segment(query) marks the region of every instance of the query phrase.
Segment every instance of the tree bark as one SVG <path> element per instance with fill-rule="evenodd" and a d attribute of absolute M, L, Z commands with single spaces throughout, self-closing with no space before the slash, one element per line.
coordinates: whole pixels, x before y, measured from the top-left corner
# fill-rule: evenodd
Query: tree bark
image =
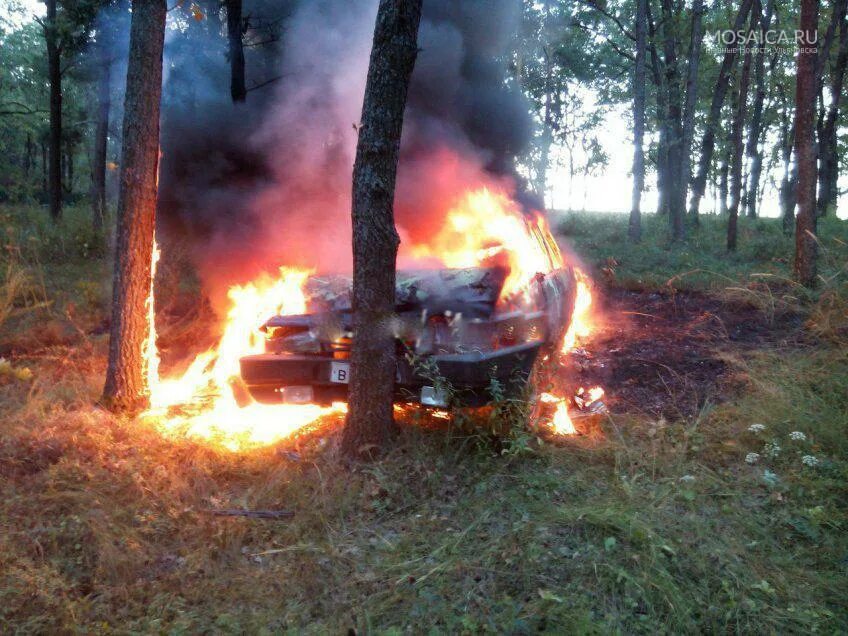
<path fill-rule="evenodd" d="M 104 41 L 99 47 L 100 61 L 99 75 L 97 86 L 96 123 L 93 158 L 91 199 L 92 213 L 92 226 L 95 232 L 99 234 L 103 230 L 106 212 L 106 168 L 108 144 L 108 135 L 111 92 L 111 56 L 107 45 Z"/>
<path fill-rule="evenodd" d="M 765 47 L 759 47 L 755 58 L 754 85 L 755 94 L 746 152 L 749 161 L 750 169 L 746 202 L 746 213 L 749 218 L 756 218 L 760 191 L 759 187 L 762 169 L 763 154 L 760 149 L 759 144 L 763 131 L 763 112 L 766 93 L 765 74 Z M 774 0 L 768 0 L 765 12 L 760 22 L 760 32 L 764 34 L 769 29 L 774 11 Z"/>
<path fill-rule="evenodd" d="M 736 56 L 735 47 L 731 46 L 725 51 L 713 95 L 704 133 L 698 170 L 692 184 L 692 194 L 689 210 L 690 217 L 697 219 L 699 212 L 700 202 L 704 194 L 707 179 L 715 148 L 715 135 L 725 97 L 729 86 L 730 72 L 733 67 Z M 742 0 L 734 25 L 734 31 L 738 32 L 743 29 L 752 5 L 752 0 Z"/>
<path fill-rule="evenodd" d="M 840 21 L 840 35 L 838 53 L 831 73 L 830 92 L 831 100 L 826 113 L 819 137 L 819 186 L 817 206 L 817 216 L 823 216 L 835 211 L 838 199 L 838 173 L 839 167 L 838 144 L 838 124 L 842 94 L 848 61 L 848 20 L 844 1 L 840 7 L 840 15 L 834 14 L 833 19 Z"/>
<path fill-rule="evenodd" d="M 663 33 L 666 83 L 668 98 L 667 138 L 666 195 L 667 209 L 672 238 L 677 241 L 685 238 L 685 187 L 683 183 L 682 164 L 683 137 L 681 88 L 677 54 L 678 40 L 675 27 L 676 21 L 676 12 L 673 0 L 662 0 L 663 20 Z"/>
<path fill-rule="evenodd" d="M 57 0 L 45 0 L 46 6 L 46 15 L 44 23 L 44 34 L 47 51 L 47 59 L 49 91 L 49 123 L 48 168 L 47 188 L 49 213 L 54 222 L 60 220 L 62 213 L 62 99 L 61 72 L 61 50 L 59 40 L 57 17 Z"/>
<path fill-rule="evenodd" d="M 817 57 L 814 42 L 818 21 L 818 0 L 801 0 L 800 29 L 805 36 L 797 56 L 796 80 L 795 149 L 798 174 L 796 233 L 794 272 L 797 281 L 808 287 L 814 286 L 816 281 L 817 242 L 816 231 L 816 178 L 817 162 L 815 138 L 815 102 L 817 91 L 816 61 Z"/>
<path fill-rule="evenodd" d="M 647 10 L 647 0 L 637 0 L 637 8 L 635 29 L 636 39 L 636 53 L 634 77 L 634 109 L 633 113 L 634 125 L 634 145 L 632 202 L 629 221 L 628 232 L 629 239 L 634 242 L 639 242 L 641 238 L 641 198 L 644 188 L 645 166 L 643 145 L 644 141 L 646 89 Z"/>
<path fill-rule="evenodd" d="M 417 54 L 417 36 L 421 14 L 422 0 L 380 0 L 377 16 L 367 78 L 353 174 L 352 211 L 353 243 L 353 316 L 354 342 L 352 351 L 348 414 L 342 441 L 342 452 L 351 457 L 369 457 L 387 442 L 395 428 L 393 413 L 393 398 L 396 369 L 396 341 L 392 330 L 395 307 L 396 258 L 399 239 L 394 222 L 393 204 L 403 118 L 410 78 Z"/>
<path fill-rule="evenodd" d="M 230 63 L 231 77 L 231 98 L 234 103 L 245 102 L 247 93 L 245 79 L 245 60 L 242 37 L 243 33 L 242 0 L 226 0 L 228 47 L 228 55 Z"/>
<path fill-rule="evenodd" d="M 134 0 L 132 10 L 129 56 L 123 127 L 123 146 L 120 176 L 115 267 L 113 285 L 112 317 L 108 366 L 102 402 L 117 411 L 133 412 L 145 406 L 148 399 L 145 353 L 145 345 L 151 335 L 148 303 L 152 302 L 152 281 L 151 276 L 156 212 L 160 106 L 162 83 L 162 63 L 166 10 L 165 0 Z"/>
<path fill-rule="evenodd" d="M 656 48 L 656 31 L 649 0 L 647 6 L 647 23 L 650 45 L 649 49 L 651 56 L 651 71 L 656 89 L 656 118 L 659 135 L 656 164 L 658 197 L 657 204 L 657 214 L 662 215 L 668 211 L 667 190 L 667 182 L 668 154 L 667 150 L 668 140 L 667 124 L 668 112 L 668 99 L 666 82 L 661 69 L 660 59 Z"/>
<path fill-rule="evenodd" d="M 681 154 L 682 165 L 679 172 L 683 175 L 681 202 L 680 200 L 681 210 L 685 208 L 687 195 L 692 173 L 692 149 L 694 134 L 694 120 L 697 103 L 699 67 L 704 33 L 703 28 L 703 15 L 705 11 L 703 0 L 694 0 L 693 9 L 687 78 L 686 93 L 683 116 L 683 146 Z"/>
<path fill-rule="evenodd" d="M 731 161 L 730 176 L 731 186 L 728 210 L 727 251 L 735 251 L 737 247 L 737 223 L 741 199 L 744 150 L 743 136 L 746 118 L 749 86 L 750 82 L 750 71 L 752 56 L 750 48 L 746 48 L 739 77 L 737 101 L 731 129 Z M 752 14 L 752 27 L 757 11 L 757 6 Z"/>

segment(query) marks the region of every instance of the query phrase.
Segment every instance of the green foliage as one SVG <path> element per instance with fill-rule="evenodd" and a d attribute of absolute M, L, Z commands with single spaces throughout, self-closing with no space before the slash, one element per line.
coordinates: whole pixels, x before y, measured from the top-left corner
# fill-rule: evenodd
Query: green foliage
<path fill-rule="evenodd" d="M 792 257 L 794 250 L 794 237 L 783 235 L 780 219 L 739 219 L 739 250 L 733 254 L 725 250 L 726 218 L 702 215 L 699 227 L 691 231 L 685 244 L 675 244 L 669 239 L 667 218 L 648 215 L 643 219 L 643 241 L 638 245 L 627 240 L 627 218 L 621 215 L 567 213 L 555 226 L 575 249 L 579 257 L 611 284 L 636 289 L 723 289 L 736 284 L 769 283 L 779 288 L 791 287 Z M 844 283 L 846 277 L 845 264 L 848 259 L 848 222 L 829 217 L 819 221 L 819 236 L 822 247 L 820 269 L 823 287 Z M 797 294 L 804 291 L 792 288 L 791 292 Z"/>

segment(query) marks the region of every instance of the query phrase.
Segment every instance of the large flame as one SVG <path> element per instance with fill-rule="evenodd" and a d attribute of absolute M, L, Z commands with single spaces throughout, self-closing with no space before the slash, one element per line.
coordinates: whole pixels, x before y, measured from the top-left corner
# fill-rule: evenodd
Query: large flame
<path fill-rule="evenodd" d="M 498 262 L 508 267 L 509 272 L 501 293 L 502 299 L 523 291 L 536 274 L 545 273 L 562 266 L 562 255 L 554 242 L 538 240 L 549 235 L 545 219 L 540 215 L 529 218 L 506 193 L 485 188 L 467 192 L 447 213 L 445 223 L 428 243 L 412 245 L 411 252 L 416 257 L 438 259 L 445 267 L 456 268 L 474 267 L 487 262 Z"/>
<path fill-rule="evenodd" d="M 248 283 L 231 287 L 228 293 L 229 307 L 218 344 L 197 356 L 183 373 L 164 378 L 159 376 L 159 357 L 155 342 L 152 281 L 148 304 L 151 334 L 146 346 L 146 360 L 151 407 L 147 414 L 165 434 L 197 437 L 234 449 L 275 442 L 325 416 L 345 411 L 344 403 L 326 407 L 316 405 L 263 405 L 255 403 L 238 387 L 239 361 L 242 356 L 263 352 L 263 336 L 257 329 L 272 316 L 300 314 L 307 312 L 307 300 L 303 288 L 311 271 L 281 266 L 277 278 L 264 274 Z M 505 192 L 482 188 L 465 193 L 449 210 L 442 227 L 427 244 L 414 244 L 408 248 L 414 258 L 435 261 L 439 266 L 457 268 L 496 263 L 509 267 L 501 298 L 509 298 L 521 294 L 535 276 L 562 266 L 562 254 L 552 240 L 543 216 L 528 217 Z M 573 432 L 565 399 L 543 396 L 544 401 L 557 401 L 554 429 L 563 435 Z M 588 322 L 588 310 L 591 300 L 587 278 L 578 274 L 578 306 L 574 319 Z M 569 330 L 562 348 L 570 349 L 578 338 L 586 335 L 588 326 L 582 322 Z M 159 254 L 154 246 L 154 270 Z"/>

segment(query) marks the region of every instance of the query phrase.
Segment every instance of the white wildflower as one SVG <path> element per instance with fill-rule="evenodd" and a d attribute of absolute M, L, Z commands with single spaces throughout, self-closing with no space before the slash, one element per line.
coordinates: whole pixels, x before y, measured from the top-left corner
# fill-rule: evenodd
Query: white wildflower
<path fill-rule="evenodd" d="M 695 476 L 694 476 L 690 474 L 682 475 L 679 479 L 680 482 L 689 483 L 695 482 L 696 480 Z"/>
<path fill-rule="evenodd" d="M 810 467 L 815 467 L 820 463 L 818 459 L 814 456 L 810 455 L 804 455 L 801 459 L 803 465 Z"/>
<path fill-rule="evenodd" d="M 767 457 L 771 458 L 775 458 L 781 453 L 781 448 L 776 442 L 772 441 L 765 444 L 763 451 Z"/>
<path fill-rule="evenodd" d="M 804 441 L 806 440 L 806 436 L 803 432 L 799 431 L 794 431 L 789 433 L 789 438 L 794 441 Z"/>
<path fill-rule="evenodd" d="M 752 465 L 758 462 L 760 458 L 760 454 L 753 452 L 749 452 L 745 457 L 745 462 Z"/>
<path fill-rule="evenodd" d="M 755 424 L 751 424 L 748 428 L 748 431 L 755 434 L 763 432 L 766 428 L 765 425 L 758 423 L 753 423 Z"/>

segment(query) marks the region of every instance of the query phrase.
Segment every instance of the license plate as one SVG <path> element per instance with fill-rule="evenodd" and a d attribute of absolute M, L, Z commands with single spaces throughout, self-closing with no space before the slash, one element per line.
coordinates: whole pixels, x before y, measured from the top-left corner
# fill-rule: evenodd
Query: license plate
<path fill-rule="evenodd" d="M 331 362 L 330 381 L 334 383 L 341 383 L 345 384 L 349 383 L 350 373 L 350 362 L 342 362 L 334 361 Z"/>

